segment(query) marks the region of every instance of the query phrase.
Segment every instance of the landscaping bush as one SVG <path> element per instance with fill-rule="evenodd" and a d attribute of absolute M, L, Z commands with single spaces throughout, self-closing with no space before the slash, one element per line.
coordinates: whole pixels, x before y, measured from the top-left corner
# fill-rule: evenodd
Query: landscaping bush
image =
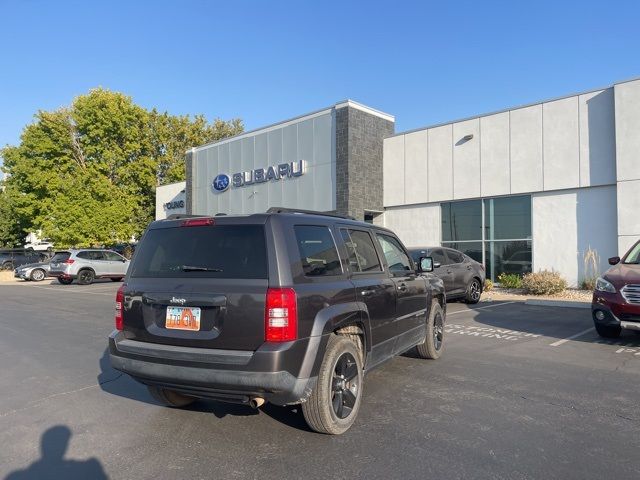
<path fill-rule="evenodd" d="M 486 279 L 485 282 L 484 286 L 483 291 L 490 291 L 492 290 L 494 286 L 493 282 L 489 279 Z"/>
<path fill-rule="evenodd" d="M 522 288 L 522 277 L 516 274 L 501 273 L 498 277 L 498 282 L 502 288 Z"/>
<path fill-rule="evenodd" d="M 526 292 L 535 295 L 547 295 L 560 293 L 566 289 L 567 283 L 557 272 L 544 270 L 536 273 L 526 273 L 522 279 L 522 285 Z"/>
<path fill-rule="evenodd" d="M 584 290 L 594 290 L 595 288 L 596 279 L 594 278 L 585 278 L 581 283 L 580 287 Z"/>

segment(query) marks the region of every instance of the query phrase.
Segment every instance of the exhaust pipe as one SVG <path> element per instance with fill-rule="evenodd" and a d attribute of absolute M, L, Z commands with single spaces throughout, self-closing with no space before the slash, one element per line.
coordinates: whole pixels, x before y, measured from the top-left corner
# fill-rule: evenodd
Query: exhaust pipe
<path fill-rule="evenodd" d="M 252 408 L 256 409 L 261 407 L 265 402 L 264 398 L 260 397 L 252 397 L 249 402 L 249 404 Z"/>

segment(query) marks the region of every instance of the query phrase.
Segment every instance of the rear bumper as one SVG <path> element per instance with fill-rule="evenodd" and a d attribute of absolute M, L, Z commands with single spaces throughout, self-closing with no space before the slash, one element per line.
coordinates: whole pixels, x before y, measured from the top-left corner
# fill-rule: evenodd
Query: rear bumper
<path fill-rule="evenodd" d="M 239 403 L 248 403 L 252 397 L 261 397 L 270 402 L 280 405 L 301 403 L 307 399 L 315 385 L 316 377 L 313 372 L 316 356 L 323 337 L 314 337 L 281 344 L 266 344 L 254 352 L 207 349 L 155 344 L 126 339 L 124 332 L 114 331 L 109 338 L 110 361 L 114 368 L 128 374 L 141 383 L 169 388 L 189 395 Z"/>

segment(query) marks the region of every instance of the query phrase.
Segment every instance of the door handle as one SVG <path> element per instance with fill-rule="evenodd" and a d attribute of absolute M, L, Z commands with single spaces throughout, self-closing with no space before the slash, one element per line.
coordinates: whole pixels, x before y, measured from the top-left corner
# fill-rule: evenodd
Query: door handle
<path fill-rule="evenodd" d="M 371 289 L 361 290 L 361 295 L 366 297 L 372 295 L 374 292 L 375 291 Z"/>
<path fill-rule="evenodd" d="M 398 288 L 398 290 L 402 291 L 406 291 L 407 289 L 407 287 L 405 283 L 400 284 L 397 288 Z"/>

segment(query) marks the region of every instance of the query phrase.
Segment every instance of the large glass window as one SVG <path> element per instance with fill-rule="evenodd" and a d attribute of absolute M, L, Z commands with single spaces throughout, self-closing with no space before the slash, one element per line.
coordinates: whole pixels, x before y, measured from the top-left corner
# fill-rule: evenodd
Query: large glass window
<path fill-rule="evenodd" d="M 442 204 L 442 237 L 443 241 L 461 241 L 476 240 L 482 238 L 482 205 L 480 200 L 475 200 L 471 201 L 465 201 Z"/>
<path fill-rule="evenodd" d="M 495 281 L 501 273 L 523 274 L 532 271 L 531 204 L 531 197 L 527 195 L 458 202 L 454 202 L 442 204 L 442 246 L 452 248 L 461 251 L 478 262 L 484 263 L 487 271 L 487 277 Z"/>

